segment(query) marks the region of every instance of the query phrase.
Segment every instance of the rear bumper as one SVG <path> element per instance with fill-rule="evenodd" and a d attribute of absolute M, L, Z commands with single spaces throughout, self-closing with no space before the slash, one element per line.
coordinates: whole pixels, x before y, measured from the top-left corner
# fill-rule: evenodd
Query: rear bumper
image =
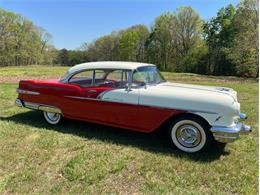
<path fill-rule="evenodd" d="M 214 126 L 210 129 L 213 134 L 214 137 L 216 141 L 224 143 L 228 143 L 233 142 L 241 137 L 240 136 L 240 135 L 247 134 L 249 134 L 252 130 L 253 129 L 249 126 L 242 123 L 238 123 L 233 127 L 222 127 Z M 240 119 L 247 119 L 246 114 L 242 113 L 240 113 Z"/>
<path fill-rule="evenodd" d="M 58 113 L 62 114 L 61 110 L 59 108 L 49 105 L 42 104 L 36 103 L 26 102 L 18 98 L 15 100 L 15 104 L 20 107 L 23 107 L 34 110 L 39 110 L 52 113 Z"/>

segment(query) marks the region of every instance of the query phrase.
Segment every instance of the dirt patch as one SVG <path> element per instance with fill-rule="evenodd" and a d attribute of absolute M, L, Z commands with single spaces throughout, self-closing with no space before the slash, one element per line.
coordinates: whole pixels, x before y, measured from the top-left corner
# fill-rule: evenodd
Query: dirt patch
<path fill-rule="evenodd" d="M 59 79 L 59 77 L 51 76 L 1 76 L 0 79 L 0 83 L 17 83 L 21 80 L 42 80 L 55 79 Z"/>

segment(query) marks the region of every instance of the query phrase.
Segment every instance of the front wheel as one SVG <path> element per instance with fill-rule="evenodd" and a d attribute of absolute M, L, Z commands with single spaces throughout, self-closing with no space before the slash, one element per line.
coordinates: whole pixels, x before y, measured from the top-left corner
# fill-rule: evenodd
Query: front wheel
<path fill-rule="evenodd" d="M 175 121 L 174 122 L 171 126 L 170 131 L 170 136 L 173 143 L 177 148 L 185 152 L 189 153 L 193 153 L 201 151 L 203 149 L 208 148 L 212 141 L 212 135 L 209 131 L 208 125 L 203 121 L 198 118 L 192 116 L 188 116 L 186 117 L 181 117 Z"/>
<path fill-rule="evenodd" d="M 57 113 L 45 112 L 44 110 L 43 114 L 45 119 L 49 124 L 54 125 L 58 124 L 61 120 L 62 117 L 61 114 Z"/>

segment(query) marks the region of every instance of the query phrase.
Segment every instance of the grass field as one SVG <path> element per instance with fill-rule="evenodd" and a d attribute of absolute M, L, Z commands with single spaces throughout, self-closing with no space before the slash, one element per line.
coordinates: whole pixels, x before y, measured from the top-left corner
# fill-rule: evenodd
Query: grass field
<path fill-rule="evenodd" d="M 225 150 L 213 150 L 207 153 L 193 154 L 184 154 L 171 147 L 163 135 L 157 133 L 149 134 L 137 133 L 105 126 L 82 122 L 67 120 L 64 124 L 53 127 L 45 123 L 40 113 L 20 108 L 14 106 L 14 101 L 17 95 L 15 91 L 19 78 L 51 78 L 58 77 L 66 72 L 67 67 L 54 67 L 32 66 L 33 67 L 0 68 L 0 96 L 1 100 L 0 109 L 0 194 L 19 193 L 92 193 L 147 194 L 258 194 L 258 83 L 254 80 L 246 80 L 233 77 L 210 77 L 191 74 L 164 73 L 165 77 L 171 81 L 209 85 L 219 85 L 233 88 L 238 91 L 241 108 L 248 116 L 247 123 L 253 127 L 253 133 L 227 146 Z"/>

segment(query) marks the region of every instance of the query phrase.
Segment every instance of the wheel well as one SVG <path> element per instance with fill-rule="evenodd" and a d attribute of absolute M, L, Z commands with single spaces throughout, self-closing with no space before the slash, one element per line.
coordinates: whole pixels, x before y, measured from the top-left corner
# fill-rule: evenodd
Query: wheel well
<path fill-rule="evenodd" d="M 193 117 L 199 119 L 204 122 L 209 126 L 207 127 L 211 127 L 211 126 L 208 122 L 207 120 L 200 116 L 196 114 L 192 113 L 180 113 L 182 114 L 174 115 L 170 117 L 163 123 L 161 125 L 159 128 L 162 129 L 160 128 L 164 129 L 164 127 L 170 127 L 168 126 L 171 125 L 173 120 L 175 120 L 181 117 Z M 167 129 L 169 128 L 165 128 Z"/>

